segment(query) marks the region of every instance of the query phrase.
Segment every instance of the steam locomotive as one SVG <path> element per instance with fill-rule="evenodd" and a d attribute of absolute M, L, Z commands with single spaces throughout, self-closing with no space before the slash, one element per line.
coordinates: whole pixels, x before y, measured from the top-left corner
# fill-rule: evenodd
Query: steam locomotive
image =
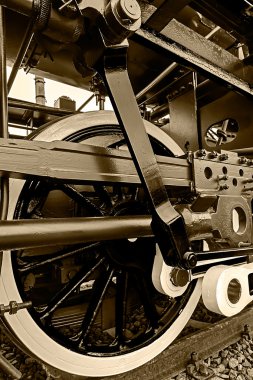
<path fill-rule="evenodd" d="M 201 296 L 208 310 L 227 316 L 238 314 L 253 299 L 252 232 L 253 150 L 252 126 L 253 120 L 253 57 L 252 52 L 253 0 L 177 0 L 0 0 L 0 68 L 1 88 L 0 171 L 1 175 L 0 232 L 1 265 L 0 294 L 2 324 L 17 345 L 47 365 L 64 373 L 65 378 L 99 377 L 119 374 L 143 365 L 161 352 L 179 335 L 191 316 Z M 34 106 L 33 110 L 46 122 L 24 140 L 8 138 L 8 120 L 23 123 L 19 110 L 25 105 L 9 100 L 7 93 L 19 69 L 85 89 L 94 88 L 101 110 L 92 112 L 63 112 L 58 118 L 45 107 Z M 110 98 L 114 111 L 105 111 L 103 106 L 105 95 Z M 11 80 L 6 84 L 6 64 L 13 66 Z"/>

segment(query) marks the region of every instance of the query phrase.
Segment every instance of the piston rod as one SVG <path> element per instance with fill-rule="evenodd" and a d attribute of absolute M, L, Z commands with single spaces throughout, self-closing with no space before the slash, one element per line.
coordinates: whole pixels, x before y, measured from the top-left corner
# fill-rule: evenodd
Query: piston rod
<path fill-rule="evenodd" d="M 0 250 L 21 249 L 43 246 L 69 244 L 83 243 L 95 241 L 121 239 L 128 238 L 149 237 L 154 236 L 150 227 L 151 221 L 150 216 L 131 216 L 129 217 L 100 217 L 48 219 L 40 220 L 24 220 L 0 221 Z"/>
<path fill-rule="evenodd" d="M 134 215 L 129 216 L 82 217 L 66 218 L 31 219 L 0 221 L 0 250 L 7 250 L 22 249 L 46 246 L 54 246 L 68 244 L 76 244 L 83 243 L 144 237 L 148 238 L 154 236 L 151 226 L 151 215 Z M 215 251 L 196 252 L 196 255 L 199 266 L 192 270 L 193 277 L 197 277 L 208 269 L 212 263 L 212 265 L 224 264 L 229 265 L 229 261 L 233 264 L 246 263 L 248 257 L 253 255 L 253 247 L 244 247 L 240 248 L 232 248 Z"/>

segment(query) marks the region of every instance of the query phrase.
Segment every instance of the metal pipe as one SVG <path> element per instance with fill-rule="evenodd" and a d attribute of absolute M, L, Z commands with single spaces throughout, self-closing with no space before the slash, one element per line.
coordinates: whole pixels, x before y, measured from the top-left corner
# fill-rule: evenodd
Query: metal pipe
<path fill-rule="evenodd" d="M 150 90 L 155 86 L 160 83 L 161 79 L 162 80 L 174 70 L 178 65 L 178 64 L 174 62 L 170 65 L 161 73 L 151 82 L 136 95 L 136 98 L 137 102 L 141 98 Z"/>
<path fill-rule="evenodd" d="M 137 101 L 141 99 L 145 94 L 158 84 L 168 75 L 175 69 L 179 66 L 178 65 L 176 62 L 173 62 L 173 63 L 161 73 L 151 82 L 142 90 L 136 95 L 136 99 Z M 221 29 L 219 28 L 221 27 L 217 26 L 215 28 L 208 33 L 205 37 L 208 41 L 213 35 L 217 34 L 215 33 Z M 140 103 L 143 104 L 144 102 Z"/>
<path fill-rule="evenodd" d="M 99 98 L 99 103 L 98 101 L 99 105 L 99 110 L 101 111 L 105 109 L 105 97 L 104 95 L 100 95 Z"/>
<path fill-rule="evenodd" d="M 96 241 L 144 237 L 150 237 L 154 235 L 151 229 L 151 216 L 138 216 L 116 217 L 99 217 L 51 219 L 35 220 L 22 220 L 0 221 L 0 250 L 22 249 L 43 246 L 68 244 L 83 243 Z"/>
<path fill-rule="evenodd" d="M 1 116 L 0 129 L 0 137 L 8 138 L 8 100 L 7 91 L 6 68 L 6 52 L 5 29 L 5 21 L 4 10 L 2 6 L 0 6 L 0 82 L 1 86 L 0 91 Z M 8 178 L 1 178 L 1 183 L 0 185 L 1 189 L 0 212 L 0 219 L 5 220 L 7 217 L 8 212 L 9 196 L 9 182 Z"/>
<path fill-rule="evenodd" d="M 22 373 L 16 368 L 1 354 L 0 355 L 0 368 L 8 375 L 12 378 L 15 379 L 19 379 L 22 377 Z"/>
<path fill-rule="evenodd" d="M 7 87 L 8 89 L 8 93 L 9 93 L 11 89 L 19 69 L 22 62 L 28 49 L 28 48 L 33 37 L 33 21 L 32 19 L 29 23 L 24 36 L 19 50 L 10 75 L 8 81 Z"/>
<path fill-rule="evenodd" d="M 8 138 L 8 110 L 7 93 L 6 70 L 6 52 L 5 29 L 5 23 L 4 10 L 2 6 L 0 6 L 0 81 L 1 85 L 0 92 L 1 114 L 0 133 L 0 137 Z"/>
<path fill-rule="evenodd" d="M 77 112 L 79 112 L 92 100 L 95 96 L 95 94 L 93 94 L 86 100 L 85 101 L 77 110 Z"/>
<path fill-rule="evenodd" d="M 238 153 L 238 155 L 253 155 L 253 147 L 251 147 L 249 148 L 235 149 L 232 151 Z"/>
<path fill-rule="evenodd" d="M 44 107 L 46 102 L 45 93 L 45 82 L 44 78 L 39 76 L 35 76 L 35 88 L 36 104 L 43 105 Z"/>
<path fill-rule="evenodd" d="M 9 127 L 28 131 L 32 131 L 35 129 L 31 127 L 29 127 L 27 125 L 27 127 L 23 125 L 19 125 L 15 124 L 9 122 L 8 125 Z"/>
<path fill-rule="evenodd" d="M 10 108 L 18 108 L 27 110 L 36 111 L 47 113 L 52 115 L 61 116 L 70 115 L 74 113 L 73 111 L 51 107 L 40 105 L 30 102 L 23 101 L 11 98 L 8 99 L 8 104 Z"/>

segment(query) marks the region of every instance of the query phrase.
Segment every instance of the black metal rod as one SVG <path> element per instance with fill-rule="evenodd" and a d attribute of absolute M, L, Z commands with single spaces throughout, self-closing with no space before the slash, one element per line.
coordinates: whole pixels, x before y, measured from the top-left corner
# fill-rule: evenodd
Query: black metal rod
<path fill-rule="evenodd" d="M 86 100 L 85 101 L 77 110 L 77 112 L 80 112 L 92 99 L 96 96 L 93 94 Z"/>
<path fill-rule="evenodd" d="M 7 95 L 6 72 L 6 50 L 5 33 L 5 29 L 4 10 L 2 6 L 0 6 L 0 82 L 1 86 L 0 91 L 1 115 L 0 132 L 0 137 L 8 138 L 8 110 Z"/>
<path fill-rule="evenodd" d="M 108 240 L 143 237 L 151 237 L 153 234 L 150 226 L 151 222 L 150 216 L 130 216 L 126 217 L 100 217 L 51 219 L 35 220 L 24 220 L 0 221 L 0 250 L 19 249 L 43 246 L 82 243 L 103 240 Z"/>
<path fill-rule="evenodd" d="M 27 126 L 27 127 L 22 125 L 14 124 L 9 122 L 9 124 L 8 122 L 9 127 L 28 131 L 32 131 L 36 128 L 32 128 Z"/>
<path fill-rule="evenodd" d="M 253 255 L 253 248 L 251 247 L 242 247 L 238 248 L 234 248 L 226 249 L 215 251 L 210 251 L 200 252 L 196 253 L 197 258 L 198 262 L 209 260 L 215 260 L 221 258 L 225 259 L 228 258 L 228 259 L 232 257 L 251 256 Z"/>
<path fill-rule="evenodd" d="M 1 354 L 0 355 L 0 367 L 7 375 L 11 376 L 11 378 L 15 379 L 19 379 L 22 377 L 22 373 L 17 369 Z"/>
<path fill-rule="evenodd" d="M 161 73 L 151 82 L 136 95 L 136 100 L 139 101 L 143 96 L 147 94 L 147 92 L 151 90 L 158 84 L 167 76 L 171 73 L 172 73 L 174 69 L 178 67 L 178 64 L 174 62 L 171 64 Z"/>
<path fill-rule="evenodd" d="M 27 51 L 31 41 L 33 37 L 33 21 L 32 19 L 29 23 L 24 36 L 19 50 L 10 75 L 7 83 L 8 93 L 9 93 L 15 80 L 18 71 Z"/>
<path fill-rule="evenodd" d="M 8 106 L 11 108 L 17 108 L 34 111 L 44 112 L 52 115 L 61 116 L 70 115 L 74 113 L 73 111 L 68 110 L 64 109 L 60 109 L 52 107 L 45 106 L 30 102 L 22 101 L 17 99 L 9 98 L 8 101 Z"/>
<path fill-rule="evenodd" d="M 7 91 L 6 68 L 6 52 L 5 29 L 5 19 L 4 10 L 2 6 L 0 6 L 0 82 L 1 86 L 0 91 L 0 100 L 1 108 L 0 112 L 1 116 L 0 129 L 0 137 L 8 138 L 8 102 Z M 9 180 L 6 178 L 1 178 L 1 182 L 0 185 L 1 189 L 0 212 L 0 219 L 5 220 L 7 217 L 8 212 L 9 196 Z"/>

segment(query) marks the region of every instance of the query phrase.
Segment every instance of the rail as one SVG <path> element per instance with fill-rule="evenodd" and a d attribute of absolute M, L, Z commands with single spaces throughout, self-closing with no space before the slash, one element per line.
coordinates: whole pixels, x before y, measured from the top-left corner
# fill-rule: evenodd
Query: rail
<path fill-rule="evenodd" d="M 143 379 L 147 380 L 162 379 L 169 379 L 182 371 L 184 371 L 191 358 L 191 355 L 194 351 L 198 353 L 201 359 L 205 359 L 211 355 L 218 352 L 239 340 L 244 330 L 244 326 L 247 324 L 252 330 L 253 326 L 253 305 L 234 317 L 226 318 L 204 329 L 191 334 L 179 339 L 151 361 L 140 367 L 124 374 L 109 377 L 91 378 L 87 378 L 85 379 L 102 380 L 132 380 Z"/>

